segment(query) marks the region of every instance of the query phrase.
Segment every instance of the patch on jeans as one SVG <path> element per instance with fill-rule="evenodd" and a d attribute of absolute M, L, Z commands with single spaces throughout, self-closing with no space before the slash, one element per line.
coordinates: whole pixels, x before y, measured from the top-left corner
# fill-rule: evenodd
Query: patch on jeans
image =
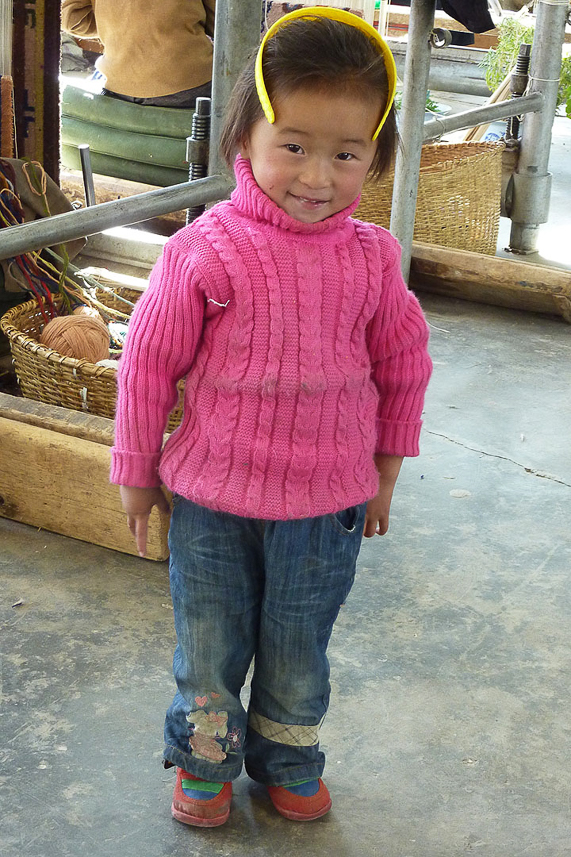
<path fill-rule="evenodd" d="M 240 749 L 242 742 L 242 730 L 236 727 L 232 731 L 227 733 L 227 739 L 231 748 L 235 750 Z"/>
<path fill-rule="evenodd" d="M 271 741 L 291 746 L 315 746 L 319 741 L 319 731 L 324 718 L 317 725 L 282 724 L 265 717 L 251 709 L 248 723 L 249 727 L 265 738 Z"/>
<path fill-rule="evenodd" d="M 217 763 L 223 762 L 227 755 L 223 748 L 222 741 L 227 750 L 231 743 L 226 741 L 228 730 L 228 715 L 227 711 L 207 712 L 201 709 L 190 713 L 185 717 L 191 726 L 191 734 L 189 740 L 192 755 L 197 758 Z"/>

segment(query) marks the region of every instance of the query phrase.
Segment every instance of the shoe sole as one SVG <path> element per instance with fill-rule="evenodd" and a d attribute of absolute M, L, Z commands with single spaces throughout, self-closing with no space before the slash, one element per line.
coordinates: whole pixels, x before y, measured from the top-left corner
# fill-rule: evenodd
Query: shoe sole
<path fill-rule="evenodd" d="M 293 810 L 282 808 L 274 803 L 276 810 L 284 817 L 290 820 L 301 821 L 309 821 L 314 820 L 323 816 L 329 812 L 332 806 L 332 801 L 330 800 L 327 804 L 311 814 L 304 814 L 296 812 Z"/>
<path fill-rule="evenodd" d="M 199 816 L 193 816 L 175 808 L 174 803 L 172 804 L 171 811 L 172 815 L 176 820 L 188 825 L 202 827 L 214 827 L 222 825 L 228 820 L 230 812 L 230 806 L 223 815 L 222 815 L 211 818 L 207 818 Z"/>

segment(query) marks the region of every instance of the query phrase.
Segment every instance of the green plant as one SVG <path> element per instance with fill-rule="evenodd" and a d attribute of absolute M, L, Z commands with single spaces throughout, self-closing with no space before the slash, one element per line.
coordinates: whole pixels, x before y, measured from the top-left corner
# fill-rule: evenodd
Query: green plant
<path fill-rule="evenodd" d="M 441 111 L 440 105 L 431 98 L 430 90 L 427 93 L 426 104 L 425 106 L 427 111 L 434 113 L 440 113 Z"/>
<path fill-rule="evenodd" d="M 430 91 L 427 91 L 425 107 L 426 110 L 432 113 L 441 113 L 442 111 L 439 104 L 432 99 Z M 394 102 L 396 109 L 400 110 L 402 106 L 402 92 L 396 95 Z"/>
<path fill-rule="evenodd" d="M 511 71 L 517 59 L 520 44 L 525 43 L 531 44 L 533 40 L 534 25 L 528 21 L 527 25 L 515 18 L 506 18 L 500 23 L 497 48 L 490 48 L 480 64 L 486 70 L 486 82 L 490 90 L 494 91 Z"/>
<path fill-rule="evenodd" d="M 564 57 L 562 63 L 559 90 L 559 99 L 558 104 L 563 104 L 568 118 L 571 118 L 571 55 Z"/>
<path fill-rule="evenodd" d="M 506 18 L 500 23 L 497 49 L 491 47 L 480 64 L 486 73 L 486 82 L 490 90 L 494 91 L 503 81 L 515 65 L 521 43 L 533 44 L 534 20 L 529 18 L 522 20 L 515 18 Z M 561 76 L 558 95 L 557 106 L 564 105 L 567 117 L 571 118 L 571 56 L 567 56 L 562 59 Z"/>

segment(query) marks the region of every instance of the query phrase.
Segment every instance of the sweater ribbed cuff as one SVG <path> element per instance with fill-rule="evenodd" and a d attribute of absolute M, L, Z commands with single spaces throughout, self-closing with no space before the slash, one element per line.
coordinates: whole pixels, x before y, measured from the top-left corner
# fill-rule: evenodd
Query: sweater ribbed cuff
<path fill-rule="evenodd" d="M 402 422 L 376 419 L 377 441 L 375 454 L 396 455 L 410 457 L 415 457 L 419 455 L 419 440 L 422 421 L 414 422 Z"/>
<path fill-rule="evenodd" d="M 161 453 L 137 453 L 120 451 L 112 447 L 112 461 L 110 475 L 110 481 L 115 484 L 136 487 L 159 487 L 161 483 L 158 471 L 160 457 Z"/>

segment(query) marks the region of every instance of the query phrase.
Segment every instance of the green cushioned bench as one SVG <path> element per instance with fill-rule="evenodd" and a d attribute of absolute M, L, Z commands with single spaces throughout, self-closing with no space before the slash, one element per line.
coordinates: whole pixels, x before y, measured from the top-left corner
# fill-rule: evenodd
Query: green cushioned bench
<path fill-rule="evenodd" d="M 188 167 L 186 163 L 186 138 L 191 134 L 193 110 L 143 106 L 102 95 L 93 81 L 76 79 L 71 83 L 63 83 L 61 106 L 61 159 L 63 166 L 72 169 L 81 169 L 78 145 L 89 144 L 92 168 L 95 173 L 161 186 L 188 181 Z"/>

